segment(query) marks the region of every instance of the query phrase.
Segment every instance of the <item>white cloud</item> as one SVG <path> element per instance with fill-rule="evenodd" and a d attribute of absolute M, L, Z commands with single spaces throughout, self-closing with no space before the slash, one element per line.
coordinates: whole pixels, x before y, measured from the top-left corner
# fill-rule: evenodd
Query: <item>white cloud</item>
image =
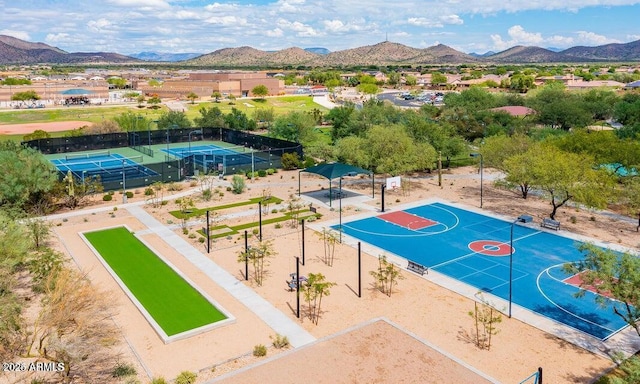
<path fill-rule="evenodd" d="M 578 37 L 578 41 L 582 44 L 589 45 L 602 45 L 612 43 L 619 43 L 622 42 L 616 39 L 607 38 L 606 36 L 600 35 L 592 32 L 582 31 L 577 32 Z"/>
<path fill-rule="evenodd" d="M 272 30 L 268 30 L 265 32 L 268 37 L 281 37 L 285 34 L 283 32 L 280 28 L 276 28 Z"/>
<path fill-rule="evenodd" d="M 411 17 L 407 19 L 408 24 L 421 27 L 432 28 L 439 28 L 443 27 L 443 24 L 439 21 L 434 20 L 423 17 Z"/>
<path fill-rule="evenodd" d="M 277 21 L 277 25 L 283 29 L 288 30 L 294 31 L 298 36 L 309 37 L 319 36 L 322 35 L 312 27 L 303 23 L 296 21 L 292 22 L 282 18 Z"/>
<path fill-rule="evenodd" d="M 135 8 L 146 8 L 163 9 L 172 7 L 167 1 L 163 0 L 107 0 L 109 3 L 117 6 Z"/>
<path fill-rule="evenodd" d="M 97 32 L 103 32 L 103 30 L 107 27 L 111 26 L 111 22 L 104 18 L 103 18 L 96 20 L 92 20 L 87 23 L 88 28 L 92 31 Z"/>
<path fill-rule="evenodd" d="M 305 1 L 306 0 L 279 0 L 276 4 L 276 6 L 280 12 L 287 13 L 297 13 L 301 11 L 301 7 L 300 6 L 304 5 Z"/>
<path fill-rule="evenodd" d="M 5 35 L 10 36 L 23 40 L 30 41 L 30 36 L 27 32 L 21 31 L 12 30 L 6 29 L 2 29 L 4 30 L 0 30 L 0 35 Z"/>
<path fill-rule="evenodd" d="M 452 15 L 441 16 L 439 19 L 445 24 L 457 25 L 461 25 L 465 23 L 464 22 L 459 16 L 455 14 L 450 14 Z"/>
<path fill-rule="evenodd" d="M 231 11 L 238 10 L 239 6 L 236 4 L 223 4 L 219 3 L 215 2 L 217 3 L 210 4 L 204 7 L 205 10 L 214 12 L 217 11 Z"/>
<path fill-rule="evenodd" d="M 525 31 L 523 27 L 519 25 L 515 25 L 508 29 L 508 34 L 517 44 L 532 45 L 538 45 L 544 41 L 540 33 L 532 33 Z"/>
<path fill-rule="evenodd" d="M 635 34 L 633 35 L 627 35 L 626 38 L 631 41 L 633 41 L 640 40 L 640 34 Z"/>
<path fill-rule="evenodd" d="M 58 33 L 56 34 L 48 34 L 45 39 L 46 42 L 50 44 L 56 44 L 61 42 L 65 42 L 72 41 L 71 36 L 67 33 Z"/>
<path fill-rule="evenodd" d="M 228 16 L 216 16 L 210 17 L 204 20 L 204 21 L 208 23 L 213 24 L 224 26 L 242 26 L 247 24 L 247 19 L 238 17 L 230 15 Z"/>

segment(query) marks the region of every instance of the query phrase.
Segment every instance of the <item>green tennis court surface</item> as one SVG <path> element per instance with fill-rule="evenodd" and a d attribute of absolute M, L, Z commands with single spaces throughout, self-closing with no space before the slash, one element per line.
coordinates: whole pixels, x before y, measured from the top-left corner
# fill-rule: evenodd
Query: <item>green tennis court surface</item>
<path fill-rule="evenodd" d="M 141 304 L 167 335 L 171 336 L 213 323 L 226 319 L 226 316 L 152 251 L 124 227 L 83 233 L 86 238 Z"/>

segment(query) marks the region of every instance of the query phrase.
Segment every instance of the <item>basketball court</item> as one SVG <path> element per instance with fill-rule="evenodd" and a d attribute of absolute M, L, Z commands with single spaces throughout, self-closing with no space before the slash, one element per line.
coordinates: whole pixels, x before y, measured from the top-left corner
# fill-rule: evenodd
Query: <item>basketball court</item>
<path fill-rule="evenodd" d="M 432 202 L 403 210 L 383 213 L 342 223 L 343 233 L 349 237 L 373 245 L 378 253 L 405 259 L 429 268 L 429 280 L 443 274 L 451 284 L 469 287 L 484 296 L 497 298 L 498 308 L 506 314 L 510 296 L 514 310 L 524 310 L 533 312 L 555 322 L 589 335 L 604 342 L 628 326 L 620 317 L 614 314 L 613 305 L 623 310 L 624 304 L 605 297 L 605 305 L 596 304 L 596 293 L 587 290 L 585 296 L 579 299 L 575 296 L 580 290 L 580 276 L 566 274 L 562 268 L 565 263 L 581 260 L 585 257 L 577 249 L 579 241 L 540 229 L 537 223 L 525 224 L 511 222 L 441 202 Z M 340 225 L 333 225 L 334 229 L 339 230 Z M 427 304 L 430 298 L 424 297 Z"/>

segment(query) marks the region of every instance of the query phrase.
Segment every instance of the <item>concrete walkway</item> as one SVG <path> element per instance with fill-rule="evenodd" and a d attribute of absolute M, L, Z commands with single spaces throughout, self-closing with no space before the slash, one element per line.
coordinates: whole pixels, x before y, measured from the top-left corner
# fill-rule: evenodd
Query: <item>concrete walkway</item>
<path fill-rule="evenodd" d="M 141 222 L 195 266 L 206 274 L 211 280 L 215 282 L 252 311 L 277 333 L 287 337 L 293 347 L 298 347 L 316 341 L 313 336 L 271 304 L 196 249 L 190 244 L 153 217 L 138 205 L 127 205 L 126 209 Z"/>

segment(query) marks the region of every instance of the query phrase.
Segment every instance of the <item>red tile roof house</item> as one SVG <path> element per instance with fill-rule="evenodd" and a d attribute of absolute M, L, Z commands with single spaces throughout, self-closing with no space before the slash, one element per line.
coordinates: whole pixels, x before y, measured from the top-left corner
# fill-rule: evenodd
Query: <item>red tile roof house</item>
<path fill-rule="evenodd" d="M 520 117 L 525 118 L 526 116 L 533 115 L 537 113 L 536 111 L 530 108 L 522 106 L 505 106 L 503 107 L 493 108 L 489 111 L 496 112 L 501 112 L 499 111 L 505 112 L 515 117 Z"/>

